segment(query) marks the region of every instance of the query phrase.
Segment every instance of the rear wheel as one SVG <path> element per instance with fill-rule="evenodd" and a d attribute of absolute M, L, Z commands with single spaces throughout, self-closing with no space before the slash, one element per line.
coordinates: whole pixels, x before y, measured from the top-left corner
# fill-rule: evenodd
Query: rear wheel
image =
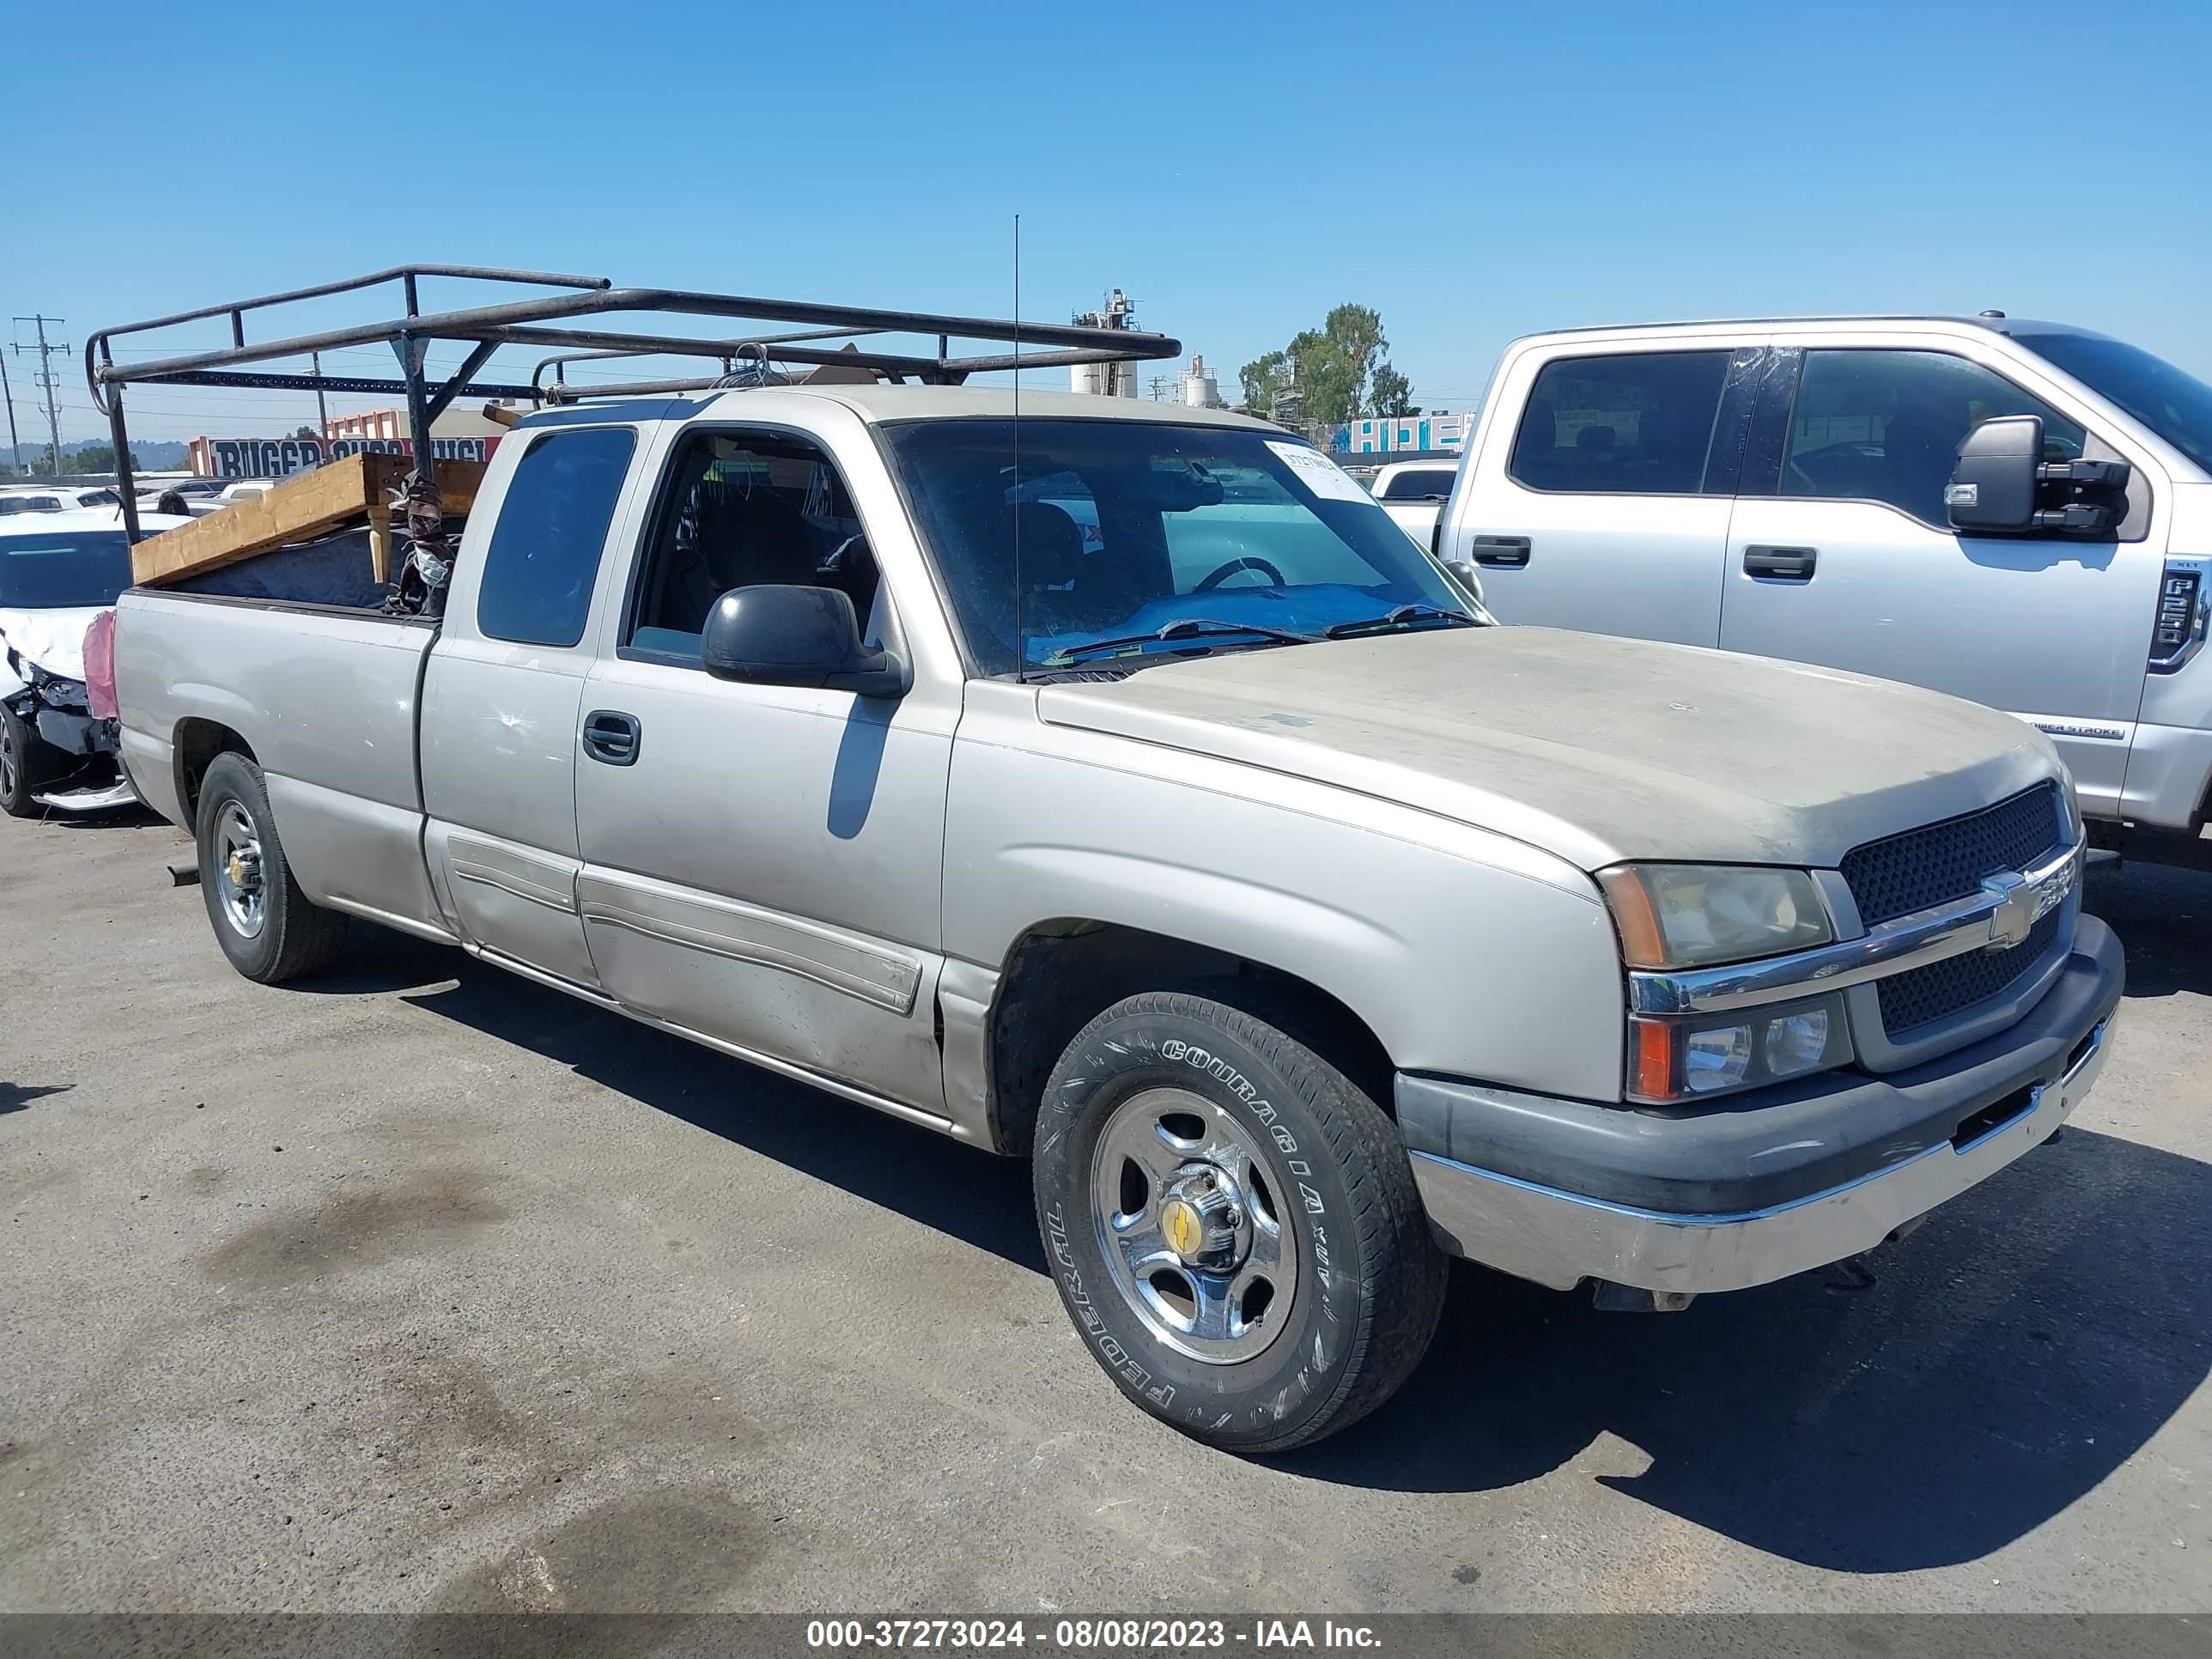
<path fill-rule="evenodd" d="M 218 755 L 202 781 L 197 814 L 197 839 L 203 895 L 218 942 L 238 972 L 261 983 L 278 984 L 318 971 L 335 959 L 343 944 L 345 917 L 308 901 L 289 867 L 275 825 L 259 768 L 240 754 Z"/>
<path fill-rule="evenodd" d="M 1041 1229 L 1061 1298 L 1098 1360 L 1134 1402 L 1193 1437 L 1243 1453 L 1274 1452 L 1308 1443 L 1348 1425 L 1389 1397 L 1419 1364 L 1439 1317 L 1447 1279 L 1394 1123 L 1344 1075 L 1278 1026 L 1221 1000 L 1154 992 L 1117 1002 L 1076 1036 L 1048 1081 L 1037 1127 L 1033 1174 Z"/>
<path fill-rule="evenodd" d="M 0 707 L 0 810 L 13 817 L 26 817 L 38 815 L 41 810 L 33 796 L 47 775 L 46 745 L 13 711 Z"/>

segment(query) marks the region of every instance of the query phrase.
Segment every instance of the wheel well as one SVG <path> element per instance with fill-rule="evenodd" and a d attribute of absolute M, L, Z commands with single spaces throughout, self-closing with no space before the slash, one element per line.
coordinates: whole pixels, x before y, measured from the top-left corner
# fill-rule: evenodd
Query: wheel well
<path fill-rule="evenodd" d="M 174 760 L 179 801 L 185 815 L 184 829 L 191 830 L 196 823 L 198 791 L 207 771 L 219 754 L 238 752 L 252 761 L 256 759 L 251 746 L 239 732 L 216 721 L 196 718 L 180 721 L 174 738 Z"/>
<path fill-rule="evenodd" d="M 1034 927 L 1010 951 L 989 1018 L 989 1112 L 994 1142 L 1001 1152 L 1025 1156 L 1030 1148 L 1037 1106 L 1051 1069 L 1078 1030 L 1104 1009 L 1139 992 L 1197 988 L 1276 1024 L 1334 1065 L 1387 1112 L 1392 1112 L 1392 1064 L 1382 1041 L 1350 1006 L 1309 981 L 1251 959 L 1141 929 L 1084 920 L 1063 919 Z"/>

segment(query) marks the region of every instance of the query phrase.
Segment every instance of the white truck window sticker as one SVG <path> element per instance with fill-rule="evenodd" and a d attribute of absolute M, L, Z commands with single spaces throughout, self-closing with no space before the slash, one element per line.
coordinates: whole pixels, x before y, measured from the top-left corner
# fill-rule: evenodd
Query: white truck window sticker
<path fill-rule="evenodd" d="M 1285 462 L 1300 479 L 1320 498 L 1367 502 L 1372 499 L 1367 491 L 1331 459 L 1307 445 L 1267 440 L 1266 447 Z"/>

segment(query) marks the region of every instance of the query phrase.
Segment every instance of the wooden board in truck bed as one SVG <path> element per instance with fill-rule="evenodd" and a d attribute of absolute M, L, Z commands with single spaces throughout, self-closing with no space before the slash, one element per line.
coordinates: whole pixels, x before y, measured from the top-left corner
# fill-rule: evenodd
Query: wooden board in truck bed
<path fill-rule="evenodd" d="M 140 542 L 132 548 L 134 580 L 141 586 L 158 586 L 210 571 L 356 523 L 368 522 L 380 580 L 388 580 L 389 500 L 411 465 L 410 457 L 365 451 L 276 482 L 265 492 Z M 466 514 L 485 474 L 485 464 L 441 459 L 435 465 L 442 509 L 449 517 Z"/>

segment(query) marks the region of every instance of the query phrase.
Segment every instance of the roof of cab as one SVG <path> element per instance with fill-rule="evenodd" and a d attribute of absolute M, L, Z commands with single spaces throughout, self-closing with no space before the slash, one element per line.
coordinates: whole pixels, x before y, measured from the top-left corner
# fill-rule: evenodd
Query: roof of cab
<path fill-rule="evenodd" d="M 1540 331 L 1520 337 L 1531 340 L 1584 336 L 1616 337 L 1707 331 L 1739 331 L 1749 328 L 1852 328 L 1872 325 L 1898 325 L 1929 327 L 1932 331 L 1972 327 L 1999 333 L 2094 335 L 2094 331 L 2069 324 L 2002 315 L 1972 316 L 1928 313 L 1869 313 L 1731 318 L 1588 325 L 1568 329 Z"/>
<path fill-rule="evenodd" d="M 802 385 L 708 391 L 671 395 L 684 400 L 685 419 L 703 412 L 711 403 L 718 415 L 738 417 L 747 400 L 763 397 L 804 396 L 836 401 L 872 423 L 969 417 L 1010 417 L 1016 410 L 1011 386 L 943 386 L 920 385 Z M 1285 429 L 1247 416 L 1176 403 L 1023 388 L 1018 410 L 1023 417 L 1109 419 L 1170 424 L 1240 428 L 1290 436 Z M 671 411 L 667 400 L 636 398 L 617 404 L 582 403 L 527 415 L 519 428 L 628 417 L 665 418 Z"/>
<path fill-rule="evenodd" d="M 938 386 L 918 385 L 827 386 L 792 388 L 837 400 L 872 422 L 967 417 L 1011 417 L 1017 410 L 1011 386 Z M 1063 392 L 1038 392 L 1023 388 L 1018 406 L 1024 417 L 1134 420 L 1168 424 L 1224 426 L 1281 433 L 1281 428 L 1247 416 L 1182 404 Z"/>

